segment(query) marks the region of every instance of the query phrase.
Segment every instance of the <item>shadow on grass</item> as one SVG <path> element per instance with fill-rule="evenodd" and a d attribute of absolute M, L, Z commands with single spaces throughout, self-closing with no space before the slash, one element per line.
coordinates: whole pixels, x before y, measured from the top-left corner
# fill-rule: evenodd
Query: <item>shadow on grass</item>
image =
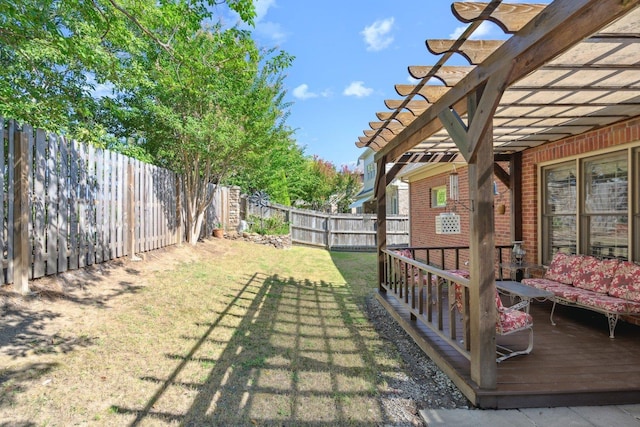
<path fill-rule="evenodd" d="M 202 334 L 183 334 L 184 343 L 190 343 L 183 354 L 166 354 L 178 364 L 165 378 L 141 378 L 158 386 L 143 407 L 116 405 L 111 408 L 113 412 L 136 416 L 130 425 L 135 426 L 157 419 L 189 426 L 210 425 L 288 425 L 329 426 L 342 425 L 365 426 L 390 423 L 383 401 L 393 397 L 393 390 L 388 390 L 385 383 L 399 370 L 394 360 L 386 356 L 382 343 L 356 305 L 352 292 L 345 285 L 264 275 L 257 273 L 236 285 L 235 292 L 227 296 L 228 300 L 224 310 L 211 313 L 212 321 L 191 325 L 192 330 L 206 328 Z M 164 400 L 171 402 L 169 395 L 186 389 L 195 391 L 195 397 L 186 410 L 177 410 Z M 201 381 L 184 381 L 184 373 L 193 364 L 209 367 Z M 204 350 L 212 344 L 223 349 L 215 357 Z M 228 324 L 234 324 L 234 331 L 224 340 L 220 331 L 229 328 Z M 238 318 L 238 309 L 244 311 Z"/>
<path fill-rule="evenodd" d="M 48 310 L 35 311 L 26 309 L 19 304 L 7 303 L 3 307 L 0 325 L 0 352 L 14 358 L 27 356 L 31 352 L 38 354 L 51 353 L 67 353 L 79 347 L 87 347 L 93 344 L 94 338 L 85 336 L 67 335 L 58 333 L 51 335 L 46 333 L 46 324 L 64 315 Z M 84 295 L 76 289 L 69 292 L 69 288 L 99 286 L 100 282 L 108 280 L 108 277 L 90 273 L 82 273 L 82 280 L 72 280 L 65 284 L 63 290 L 54 290 L 41 287 L 33 286 L 31 294 L 24 296 L 11 292 L 4 291 L 2 295 L 19 299 L 32 300 L 37 298 L 51 301 L 63 299 L 77 305 L 101 308 L 106 308 L 109 301 L 126 294 L 134 294 L 139 292 L 144 288 L 122 280 L 117 287 L 106 293 L 94 296 Z"/>
<path fill-rule="evenodd" d="M 52 353 L 67 353 L 79 347 L 86 347 L 93 344 L 93 338 L 85 336 L 65 335 L 57 333 L 53 335 L 45 334 L 44 329 L 46 323 L 62 315 L 45 310 L 37 312 L 31 312 L 9 307 L 5 307 L 2 314 L 2 322 L 0 326 L 0 352 L 14 358 L 24 357 L 31 353 L 39 354 Z"/>
<path fill-rule="evenodd" d="M 0 407 L 12 407 L 15 403 L 15 397 L 24 392 L 27 386 L 31 384 L 34 380 L 38 380 L 53 370 L 58 365 L 54 363 L 33 363 L 18 369 L 5 369 L 0 372 Z M 25 426 L 34 424 L 26 422 L 19 423 L 12 421 L 10 425 L 15 426 Z M 1 426 L 10 424 L 0 424 Z"/>

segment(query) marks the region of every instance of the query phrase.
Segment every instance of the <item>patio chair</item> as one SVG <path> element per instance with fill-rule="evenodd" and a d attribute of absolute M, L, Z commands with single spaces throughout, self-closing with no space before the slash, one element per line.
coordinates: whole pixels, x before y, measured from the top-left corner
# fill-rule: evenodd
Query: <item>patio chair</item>
<path fill-rule="evenodd" d="M 505 336 L 525 331 L 528 331 L 528 344 L 525 350 L 515 350 L 502 345 L 497 345 L 497 362 L 499 363 L 507 359 L 518 355 L 529 354 L 533 348 L 533 318 L 528 312 L 530 300 L 523 300 L 511 306 L 504 306 L 499 294 L 496 289 L 495 301 L 497 310 L 496 325 L 496 335 Z M 456 283 L 454 301 L 452 304 L 452 309 L 457 309 L 461 314 L 463 309 L 462 294 L 462 286 Z"/>
<path fill-rule="evenodd" d="M 498 363 L 511 357 L 523 354 L 529 354 L 533 348 L 533 321 L 532 317 L 528 312 L 529 300 L 523 300 L 514 305 L 507 307 L 504 306 L 498 293 L 496 290 L 496 305 L 497 309 L 496 332 L 498 335 L 505 336 L 523 331 L 527 331 L 529 335 L 528 340 L 528 347 L 524 350 L 513 350 L 501 345 L 497 345 L 497 352 L 500 356 L 496 359 Z"/>

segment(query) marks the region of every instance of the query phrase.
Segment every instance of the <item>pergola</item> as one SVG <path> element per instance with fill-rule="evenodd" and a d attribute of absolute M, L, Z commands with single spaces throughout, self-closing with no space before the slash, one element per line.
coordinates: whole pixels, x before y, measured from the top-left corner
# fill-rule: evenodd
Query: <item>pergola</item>
<path fill-rule="evenodd" d="M 531 4 L 503 4 L 501 0 L 493 0 L 488 3 L 462 2 L 451 5 L 454 16 L 470 25 L 457 40 L 426 40 L 429 52 L 441 56 L 434 66 L 409 66 L 409 74 L 420 81 L 415 85 L 396 84 L 396 90 L 402 99 L 384 101 L 389 111 L 380 112 L 355 145 L 376 150 L 378 219 L 377 230 L 379 278 L 383 281 L 384 257 L 382 250 L 386 247 L 385 188 L 405 164 L 421 162 L 446 162 L 463 159 L 469 164 L 470 222 L 470 349 L 471 377 L 480 388 L 495 388 L 497 377 L 495 350 L 495 297 L 493 196 L 493 173 L 511 189 L 513 210 L 512 227 L 514 240 L 519 240 L 522 219 L 518 207 L 521 203 L 519 192 L 519 153 L 526 149 L 612 124 L 639 115 L 640 104 L 640 0 L 556 0 L 549 5 Z M 511 36 L 506 41 L 476 40 L 471 37 L 485 19 L 494 22 Z M 447 66 L 456 52 L 468 59 L 470 66 Z M 499 166 L 496 161 L 511 161 L 510 174 Z M 385 173 L 386 163 L 395 163 L 395 167 Z"/>

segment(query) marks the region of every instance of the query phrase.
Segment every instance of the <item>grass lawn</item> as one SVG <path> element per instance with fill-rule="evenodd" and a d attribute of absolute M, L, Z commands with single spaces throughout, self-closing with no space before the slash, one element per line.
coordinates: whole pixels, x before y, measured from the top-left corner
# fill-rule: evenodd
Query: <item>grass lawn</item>
<path fill-rule="evenodd" d="M 331 253 L 323 250 L 298 247 L 282 250 L 237 241 L 210 239 L 194 248 L 188 245 L 147 253 L 143 262 L 124 261 L 31 283 L 37 294 L 28 300 L 11 294 L 6 286 L 0 296 L 5 302 L 0 331 L 0 425 L 194 425 L 315 425 L 369 425 L 390 422 L 381 399 L 392 392 L 386 382 L 400 371 L 398 355 L 390 343 L 380 338 L 361 310 L 366 297 L 374 290 L 376 279 L 375 254 L 365 253 Z"/>

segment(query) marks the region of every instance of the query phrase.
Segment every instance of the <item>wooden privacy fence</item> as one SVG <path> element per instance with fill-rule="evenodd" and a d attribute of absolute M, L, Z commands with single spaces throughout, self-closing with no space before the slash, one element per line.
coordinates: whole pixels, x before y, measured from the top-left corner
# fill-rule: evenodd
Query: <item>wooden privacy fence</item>
<path fill-rule="evenodd" d="M 3 190 L 0 214 L 3 224 L 0 240 L 4 283 L 13 283 L 17 291 L 28 292 L 28 280 L 83 267 L 117 258 L 157 249 L 183 241 L 184 231 L 179 201 L 184 193 L 178 189 L 179 177 L 171 171 L 141 162 L 117 153 L 77 143 L 60 136 L 33 129 L 27 125 L 21 127 L 14 121 L 6 121 L 0 118 L 3 142 L 0 147 L 0 186 Z M 225 220 L 219 202 L 228 199 L 224 189 L 217 189 L 215 197 L 218 203 L 212 207 L 205 217 Z M 203 226 L 203 233 L 209 233 L 213 225 Z"/>
<path fill-rule="evenodd" d="M 276 204 L 271 204 L 266 207 L 257 206 L 247 201 L 247 218 L 251 215 L 262 217 L 280 216 L 283 220 L 289 223 L 292 243 L 322 247 L 331 250 L 376 250 L 376 229 L 377 217 L 373 215 L 343 214 L 332 214 L 302 209 L 298 209 Z M 408 216 L 387 216 L 387 246 L 406 246 L 409 242 L 409 221 Z"/>

